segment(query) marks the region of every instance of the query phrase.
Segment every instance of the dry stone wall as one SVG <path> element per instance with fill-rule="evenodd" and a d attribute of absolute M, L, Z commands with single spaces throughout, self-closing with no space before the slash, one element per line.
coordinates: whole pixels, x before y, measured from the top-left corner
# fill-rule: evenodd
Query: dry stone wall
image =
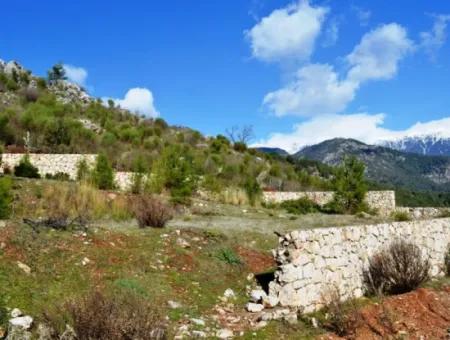
<path fill-rule="evenodd" d="M 282 306 L 301 308 L 305 312 L 312 312 L 323 307 L 324 298 L 331 287 L 336 287 L 344 299 L 362 296 L 364 291 L 363 272 L 368 267 L 368 260 L 372 255 L 391 243 L 394 239 L 404 239 L 413 242 L 421 248 L 423 255 L 430 259 L 432 276 L 444 275 L 444 259 L 450 243 L 450 218 L 405 222 L 398 222 L 374 225 L 314 229 L 293 231 L 280 238 L 278 247 L 273 253 L 279 266 L 275 274 L 275 280 L 269 284 L 269 295 L 277 298 Z"/>
<path fill-rule="evenodd" d="M 334 193 L 330 191 L 325 192 L 263 192 L 263 200 L 268 203 L 280 203 L 284 201 L 297 199 L 306 197 L 320 205 L 324 205 L 333 199 Z M 366 200 L 369 206 L 370 207 L 378 210 L 380 214 L 387 215 L 396 209 L 395 195 L 395 191 L 369 191 L 366 196 Z"/>
<path fill-rule="evenodd" d="M 30 162 L 36 167 L 37 167 L 41 176 L 45 176 L 47 174 L 54 174 L 61 172 L 68 174 L 71 179 L 76 179 L 78 163 L 84 159 L 90 165 L 94 165 L 97 155 L 93 154 L 29 154 Z M 6 167 L 12 170 L 18 164 L 25 154 L 10 154 L 6 153 L 1 155 L 1 171 L 3 172 Z"/>

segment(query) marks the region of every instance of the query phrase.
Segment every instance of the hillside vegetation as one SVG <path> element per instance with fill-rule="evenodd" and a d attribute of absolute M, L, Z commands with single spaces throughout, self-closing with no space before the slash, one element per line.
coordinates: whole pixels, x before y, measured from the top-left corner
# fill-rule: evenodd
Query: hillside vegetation
<path fill-rule="evenodd" d="M 244 140 L 236 139 L 233 143 L 221 134 L 215 137 L 206 137 L 197 131 L 184 127 L 170 126 L 161 118 L 146 118 L 118 107 L 112 100 L 105 103 L 99 99 L 91 98 L 82 88 L 65 80 L 64 70 L 61 65 L 55 65 L 49 72 L 49 76 L 45 79 L 34 76 L 15 61 L 0 66 L 0 140 L 6 152 L 71 153 L 103 153 L 115 169 L 125 171 L 136 171 L 142 173 L 164 173 L 171 165 L 172 171 L 170 178 L 190 176 L 191 190 L 198 187 L 215 192 L 220 192 L 225 188 L 240 187 L 248 192 L 265 188 L 276 190 L 286 190 L 327 189 L 330 185 L 319 169 L 311 164 L 303 167 L 275 155 L 269 155 L 247 147 Z M 161 183 L 170 186 L 174 183 Z M 254 188 L 256 179 L 258 188 Z"/>

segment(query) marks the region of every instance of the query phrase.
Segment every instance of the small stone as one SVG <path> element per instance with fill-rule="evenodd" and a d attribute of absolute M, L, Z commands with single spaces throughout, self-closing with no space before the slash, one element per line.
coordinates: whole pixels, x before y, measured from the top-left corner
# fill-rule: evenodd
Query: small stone
<path fill-rule="evenodd" d="M 85 257 L 81 262 L 82 265 L 85 266 L 91 262 L 89 258 Z"/>
<path fill-rule="evenodd" d="M 297 324 L 298 322 L 298 317 L 296 313 L 289 313 L 289 314 L 283 317 L 283 318 L 287 323 L 292 324 Z"/>
<path fill-rule="evenodd" d="M 190 243 L 186 241 L 186 240 L 182 238 L 178 238 L 176 241 L 176 244 L 181 247 L 184 248 L 188 248 L 190 247 Z"/>
<path fill-rule="evenodd" d="M 198 326 L 205 326 L 205 321 L 202 319 L 195 318 L 191 318 L 191 322 Z"/>
<path fill-rule="evenodd" d="M 59 340 L 76 340 L 77 338 L 77 336 L 74 330 L 71 326 L 66 324 L 66 326 L 65 330 L 61 336 L 60 336 Z"/>
<path fill-rule="evenodd" d="M 222 339 L 227 339 L 232 338 L 234 334 L 232 330 L 226 329 L 221 329 L 217 331 L 216 336 L 217 338 Z"/>
<path fill-rule="evenodd" d="M 224 297 L 228 299 L 229 298 L 235 298 L 236 296 L 234 292 L 231 288 L 227 288 L 229 289 L 226 289 L 223 295 Z"/>
<path fill-rule="evenodd" d="M 41 323 L 40 323 L 37 330 L 38 340 L 49 340 L 54 339 L 54 337 L 55 333 L 53 329 L 45 324 Z"/>
<path fill-rule="evenodd" d="M 273 318 L 273 314 L 271 313 L 263 312 L 260 317 L 259 320 L 262 321 L 271 321 Z"/>
<path fill-rule="evenodd" d="M 12 318 L 16 318 L 22 316 L 23 314 L 21 310 L 17 308 L 14 308 L 11 312 L 10 314 Z"/>
<path fill-rule="evenodd" d="M 311 323 L 313 327 L 314 328 L 318 329 L 317 328 L 319 327 L 317 319 L 314 317 L 311 318 Z"/>
<path fill-rule="evenodd" d="M 168 307 L 172 309 L 177 309 L 182 307 L 181 303 L 174 301 L 170 300 L 166 303 L 170 306 Z"/>
<path fill-rule="evenodd" d="M 201 331 L 196 330 L 192 331 L 192 334 L 194 338 L 205 338 L 207 337 L 206 333 L 202 331 Z"/>
<path fill-rule="evenodd" d="M 247 303 L 246 305 L 246 309 L 248 312 L 255 313 L 261 312 L 264 308 L 265 307 L 261 304 L 251 303 Z"/>
<path fill-rule="evenodd" d="M 261 289 L 255 289 L 250 292 L 250 297 L 251 301 L 257 303 L 263 300 L 264 297 L 267 297 L 267 294 Z"/>
<path fill-rule="evenodd" d="M 275 296 L 270 295 L 268 296 L 263 297 L 263 305 L 268 308 L 273 308 L 277 306 L 279 302 L 279 299 Z"/>
<path fill-rule="evenodd" d="M 31 272 L 31 268 L 27 265 L 19 261 L 17 261 L 17 266 L 27 274 L 30 274 Z"/>
<path fill-rule="evenodd" d="M 21 317 L 16 317 L 9 320 L 9 325 L 12 327 L 20 328 L 26 330 L 27 330 L 32 327 L 31 326 L 33 322 L 33 318 L 30 316 L 19 316 Z"/>
<path fill-rule="evenodd" d="M 254 278 L 255 277 L 253 273 L 249 273 L 247 276 L 247 281 L 252 281 Z"/>

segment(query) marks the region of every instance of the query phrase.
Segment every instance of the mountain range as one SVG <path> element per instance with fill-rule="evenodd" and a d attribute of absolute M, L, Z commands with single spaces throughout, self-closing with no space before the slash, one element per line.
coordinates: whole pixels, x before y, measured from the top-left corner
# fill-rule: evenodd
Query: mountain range
<path fill-rule="evenodd" d="M 386 140 L 378 142 L 379 145 L 388 147 L 396 150 L 425 155 L 437 155 L 450 156 L 450 138 L 448 137 L 437 134 L 427 134 L 429 135 L 415 136 L 408 136 L 400 139 Z"/>
<path fill-rule="evenodd" d="M 450 157 L 446 156 L 429 156 L 395 150 L 387 147 L 375 145 L 368 145 L 358 141 L 351 139 L 336 138 L 322 142 L 316 145 L 305 147 L 294 155 L 294 158 L 300 158 L 316 160 L 332 166 L 337 165 L 347 156 L 355 156 L 365 163 L 367 168 L 367 175 L 369 179 L 381 185 L 400 187 L 408 190 L 417 191 L 425 191 L 446 192 L 450 191 Z"/>

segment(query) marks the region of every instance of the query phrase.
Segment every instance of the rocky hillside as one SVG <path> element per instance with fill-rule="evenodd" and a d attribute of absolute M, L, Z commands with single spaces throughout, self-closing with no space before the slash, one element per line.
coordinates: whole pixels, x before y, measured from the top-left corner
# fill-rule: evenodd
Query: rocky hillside
<path fill-rule="evenodd" d="M 403 152 L 380 146 L 368 145 L 352 139 L 332 139 L 313 146 L 306 147 L 294 155 L 297 158 L 302 158 L 311 159 L 323 162 L 329 165 L 336 165 L 340 163 L 345 156 L 352 155 L 360 159 L 366 164 L 368 178 L 379 184 L 404 188 L 409 190 L 428 191 L 437 191 L 441 192 L 450 191 L 450 157 L 438 156 L 426 156 Z"/>
<path fill-rule="evenodd" d="M 233 143 L 224 136 L 208 137 L 190 128 L 170 125 L 161 118 L 147 118 L 130 112 L 118 106 L 112 101 L 105 102 L 91 96 L 81 87 L 65 80 L 63 65 L 56 65 L 50 68 L 48 77 L 43 78 L 35 75 L 16 61 L 4 62 L 0 60 L 0 144 L 6 152 L 63 153 L 105 153 L 115 169 L 125 171 L 151 171 L 164 154 L 182 155 L 189 165 L 185 170 L 197 177 L 204 189 L 220 192 L 225 187 L 245 187 L 247 182 L 257 180 L 261 187 L 280 190 L 324 189 L 329 185 L 326 179 L 322 178 L 315 169 L 305 168 L 279 157 L 248 148 L 244 143 Z"/>

